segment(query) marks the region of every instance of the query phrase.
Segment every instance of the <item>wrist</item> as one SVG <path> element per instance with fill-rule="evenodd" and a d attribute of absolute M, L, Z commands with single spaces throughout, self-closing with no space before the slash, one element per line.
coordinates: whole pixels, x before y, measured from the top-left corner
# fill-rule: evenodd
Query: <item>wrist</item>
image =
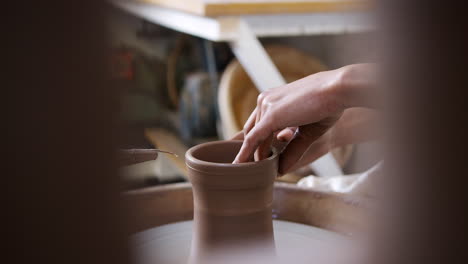
<path fill-rule="evenodd" d="M 337 77 L 335 87 L 338 102 L 342 105 L 344 110 L 348 108 L 353 107 L 354 103 L 353 92 L 351 81 L 353 73 L 353 65 L 348 65 L 350 66 L 345 66 L 336 70 L 337 72 Z"/>
<path fill-rule="evenodd" d="M 355 107 L 365 107 L 370 106 L 369 98 L 371 82 L 370 80 L 373 78 L 371 70 L 372 66 L 369 64 L 353 64 L 355 65 L 350 65 L 337 69 L 337 83 L 336 88 L 337 92 L 337 97 L 344 110 L 345 109 Z"/>

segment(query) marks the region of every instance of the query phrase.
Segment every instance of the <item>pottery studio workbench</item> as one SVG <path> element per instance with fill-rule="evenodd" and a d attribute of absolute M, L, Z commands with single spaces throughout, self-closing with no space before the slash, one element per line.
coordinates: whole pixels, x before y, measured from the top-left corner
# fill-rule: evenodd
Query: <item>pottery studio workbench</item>
<path fill-rule="evenodd" d="M 365 2 L 356 0 L 241 0 L 148 0 L 144 2 L 128 0 L 113 0 L 112 3 L 118 7 L 136 16 L 156 24 L 210 41 L 229 43 L 234 54 L 246 71 L 258 89 L 262 91 L 285 84 L 285 81 L 269 57 L 258 38 L 264 37 L 296 36 L 353 33 L 371 31 L 369 7 Z M 342 174 L 341 168 L 330 153 L 324 156 L 310 165 L 319 176 L 333 176 Z"/>

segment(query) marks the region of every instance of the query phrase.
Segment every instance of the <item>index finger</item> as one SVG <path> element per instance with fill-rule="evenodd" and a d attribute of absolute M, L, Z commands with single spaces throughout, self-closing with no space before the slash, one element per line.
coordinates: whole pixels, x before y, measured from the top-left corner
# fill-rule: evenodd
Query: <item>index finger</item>
<path fill-rule="evenodd" d="M 246 135 L 241 148 L 235 159 L 232 163 L 240 163 L 248 161 L 252 158 L 255 151 L 261 143 L 267 139 L 272 133 L 269 128 L 266 121 L 262 120 L 254 126 L 250 132 Z"/>

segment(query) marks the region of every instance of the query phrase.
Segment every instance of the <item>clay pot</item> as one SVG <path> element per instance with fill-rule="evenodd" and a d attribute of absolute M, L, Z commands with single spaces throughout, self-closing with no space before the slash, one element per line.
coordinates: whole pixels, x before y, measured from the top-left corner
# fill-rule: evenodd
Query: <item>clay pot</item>
<path fill-rule="evenodd" d="M 262 161 L 239 164 L 231 164 L 242 145 L 242 141 L 218 141 L 198 145 L 188 150 L 186 154 L 186 163 L 188 171 L 188 175 L 193 187 L 194 209 L 194 225 L 190 263 L 207 263 L 207 259 L 219 253 L 233 252 L 245 256 L 244 252 L 238 252 L 255 248 L 256 254 L 274 255 L 274 241 L 272 221 L 273 183 L 277 175 L 278 157 L 276 150 L 273 150 L 270 157 Z"/>

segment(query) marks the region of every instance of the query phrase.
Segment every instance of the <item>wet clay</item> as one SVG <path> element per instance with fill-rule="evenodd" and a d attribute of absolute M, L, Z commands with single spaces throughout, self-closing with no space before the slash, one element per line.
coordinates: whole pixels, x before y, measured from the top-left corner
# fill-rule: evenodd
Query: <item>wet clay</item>
<path fill-rule="evenodd" d="M 273 183 L 277 175 L 278 157 L 277 152 L 273 150 L 270 157 L 261 161 L 238 164 L 231 164 L 242 145 L 242 141 L 218 141 L 202 144 L 191 148 L 186 154 L 186 163 L 188 171 L 188 175 L 193 187 L 194 209 L 194 217 L 193 232 L 189 263 L 206 263 L 207 259 L 212 255 L 230 248 L 236 248 L 237 252 L 254 247 L 262 250 L 263 254 L 274 255 L 275 250 L 272 220 L 272 209 Z"/>

